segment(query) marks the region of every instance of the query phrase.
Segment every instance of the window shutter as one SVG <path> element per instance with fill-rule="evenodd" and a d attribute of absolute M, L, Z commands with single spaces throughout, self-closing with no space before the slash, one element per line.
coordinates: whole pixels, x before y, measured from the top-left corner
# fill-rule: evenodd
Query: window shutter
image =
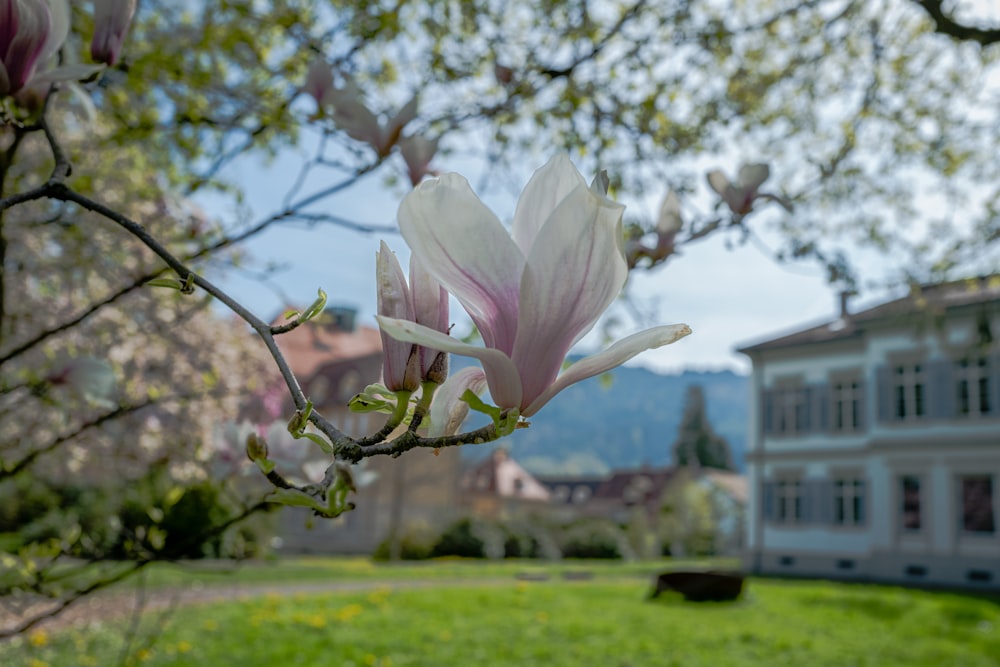
<path fill-rule="evenodd" d="M 956 390 L 953 371 L 953 363 L 949 360 L 935 360 L 927 363 L 928 393 L 929 404 L 928 415 L 934 419 L 949 419 L 955 416 L 955 396 Z"/>
<path fill-rule="evenodd" d="M 892 395 L 890 377 L 891 368 L 887 365 L 882 365 L 876 368 L 876 392 L 877 418 L 880 423 L 886 423 L 891 421 L 891 415 L 893 414 L 892 403 Z"/>

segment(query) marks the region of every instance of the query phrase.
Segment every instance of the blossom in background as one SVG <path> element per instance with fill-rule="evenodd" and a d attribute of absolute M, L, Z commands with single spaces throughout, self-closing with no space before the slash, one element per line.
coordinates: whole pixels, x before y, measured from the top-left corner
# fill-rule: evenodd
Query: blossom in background
<path fill-rule="evenodd" d="M 663 261 L 676 252 L 675 245 L 676 236 L 683 227 L 683 219 L 681 215 L 680 200 L 674 191 L 669 190 L 661 204 L 655 229 L 656 241 L 654 245 L 643 244 L 644 231 L 638 228 L 632 236 L 626 239 L 625 248 L 626 257 L 629 268 L 635 268 L 642 258 L 648 258 L 651 266 Z"/>
<path fill-rule="evenodd" d="M 430 163 L 437 151 L 439 138 L 427 139 L 421 136 L 408 136 L 399 140 L 400 152 L 406 164 L 411 183 L 415 188 L 426 176 L 435 174 L 429 167 Z"/>
<path fill-rule="evenodd" d="M 384 123 L 364 104 L 362 92 L 348 76 L 340 73 L 344 85 L 339 87 L 335 86 L 333 69 L 324 61 L 318 58 L 310 67 L 302 90 L 314 98 L 317 104 L 317 116 L 322 116 L 328 112 L 334 123 L 353 139 L 369 144 L 382 157 L 387 156 L 400 139 L 403 127 L 417 116 L 417 98 L 413 97 L 402 109 Z"/>
<path fill-rule="evenodd" d="M 116 403 L 112 399 L 117 387 L 117 380 L 113 368 L 107 361 L 87 356 L 83 356 L 71 360 L 63 365 L 56 371 L 47 377 L 46 381 L 54 387 L 65 387 L 77 396 L 91 403 L 105 407 L 114 407 Z"/>
<path fill-rule="evenodd" d="M 422 183 L 403 199 L 399 212 L 400 229 L 414 256 L 463 305 L 481 334 L 486 347 L 467 345 L 431 328 L 404 319 L 379 316 L 383 331 L 396 339 L 479 359 L 493 400 L 502 409 L 517 409 L 522 416 L 531 416 L 561 390 L 574 383 L 612 369 L 645 350 L 672 343 L 691 331 L 684 325 L 657 327 L 625 338 L 604 351 L 581 360 L 559 374 L 567 352 L 596 322 L 622 289 L 628 273 L 623 247 L 622 216 L 624 207 L 608 199 L 599 185 L 589 187 L 566 155 L 557 155 L 531 177 L 517 204 L 511 234 L 473 192 L 465 179 L 455 173 Z"/>
<path fill-rule="evenodd" d="M 136 8 L 136 0 L 94 0 L 94 32 L 91 44 L 91 55 L 94 60 L 109 65 L 114 65 L 117 61 L 123 45 L 124 39 Z"/>
<path fill-rule="evenodd" d="M 382 242 L 376 258 L 377 278 L 377 307 L 379 315 L 418 323 L 446 335 L 448 330 L 448 295 L 436 280 L 425 270 L 417 259 L 411 256 L 409 285 L 394 253 Z M 446 354 L 392 338 L 381 331 L 383 354 L 383 382 L 390 391 L 415 391 L 423 379 L 442 384 L 447 374 Z"/>
<path fill-rule="evenodd" d="M 751 164 L 740 167 L 736 183 L 730 182 L 723 172 L 719 170 L 713 170 L 707 173 L 707 178 L 710 185 L 722 198 L 734 214 L 745 215 L 752 210 L 754 202 L 760 195 L 759 188 L 769 176 L 769 168 L 767 164 Z"/>

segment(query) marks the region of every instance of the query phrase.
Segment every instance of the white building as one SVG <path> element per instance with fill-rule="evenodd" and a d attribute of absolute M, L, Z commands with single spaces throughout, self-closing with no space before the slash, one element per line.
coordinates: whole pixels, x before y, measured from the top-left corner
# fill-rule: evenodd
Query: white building
<path fill-rule="evenodd" d="M 1000 275 L 987 278 L 923 287 L 907 297 L 850 315 L 844 307 L 838 320 L 741 349 L 753 362 L 749 473 L 751 492 L 749 512 L 747 567 L 757 573 L 833 577 L 997 589 L 1000 585 Z"/>

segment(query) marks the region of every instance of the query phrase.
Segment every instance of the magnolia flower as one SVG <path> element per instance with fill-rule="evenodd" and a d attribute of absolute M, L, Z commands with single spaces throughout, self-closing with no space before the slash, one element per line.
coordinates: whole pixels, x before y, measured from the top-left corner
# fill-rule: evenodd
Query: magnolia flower
<path fill-rule="evenodd" d="M 66 0 L 0 0 L 0 97 L 22 95 L 27 102 L 43 98 L 52 82 L 84 78 L 100 70 L 101 66 L 83 65 L 71 65 L 45 71 L 44 68 L 59 50 L 68 35 L 70 10 Z"/>
<path fill-rule="evenodd" d="M 307 73 L 306 81 L 301 89 L 315 99 L 319 113 L 329 102 L 329 96 L 334 88 L 333 70 L 325 60 L 317 58 L 311 65 Z"/>
<path fill-rule="evenodd" d="M 89 402 L 106 407 L 112 407 L 116 404 L 112 399 L 117 386 L 117 380 L 113 368 L 107 361 L 83 355 L 66 363 L 45 379 L 50 385 L 68 388 L 71 392 Z"/>
<path fill-rule="evenodd" d="M 648 258 L 650 266 L 660 263 L 677 252 L 675 248 L 675 240 L 683 225 L 683 219 L 681 215 L 680 200 L 674 191 L 669 190 L 661 204 L 655 229 L 656 241 L 655 245 L 650 246 L 643 243 L 643 238 L 647 234 L 637 226 L 631 237 L 626 239 L 625 250 L 628 266 L 632 268 L 636 267 L 642 258 Z"/>
<path fill-rule="evenodd" d="M 758 188 L 769 176 L 769 168 L 767 164 L 752 164 L 742 166 L 739 171 L 737 181 L 732 184 L 720 170 L 712 170 L 706 175 L 710 186 L 718 193 L 733 212 L 738 215 L 745 215 L 752 210 L 754 201 L 759 195 Z"/>
<path fill-rule="evenodd" d="M 624 207 L 607 199 L 600 187 L 589 187 L 566 155 L 557 155 L 532 176 L 517 204 L 510 235 L 497 217 L 477 198 L 464 178 L 453 173 L 422 183 L 402 201 L 399 212 L 400 230 L 414 254 L 443 287 L 460 301 L 477 326 L 486 347 L 465 344 L 435 330 L 404 319 L 379 316 L 382 331 L 399 340 L 479 359 L 494 403 L 502 409 L 517 409 L 522 416 L 531 416 L 564 387 L 614 368 L 645 350 L 672 343 L 690 332 L 686 325 L 661 326 L 631 336 L 559 372 L 569 348 L 590 330 L 621 290 L 628 274 L 623 248 L 622 215 Z"/>
<path fill-rule="evenodd" d="M 421 136 L 404 137 L 398 141 L 400 152 L 407 166 L 408 175 L 414 188 L 428 175 L 433 175 L 433 172 L 429 169 L 429 165 L 437 150 L 439 138 L 427 139 Z"/>
<path fill-rule="evenodd" d="M 335 86 L 332 68 L 324 60 L 316 60 L 310 67 L 302 90 L 314 98 L 317 104 L 317 116 L 323 115 L 329 106 L 331 116 L 335 124 L 352 138 L 366 143 L 373 147 L 381 157 L 386 156 L 399 141 L 404 126 L 416 117 L 417 109 L 417 98 L 413 98 L 385 124 L 364 104 L 362 92 L 348 76 L 341 74 L 344 81 L 342 88 Z"/>
<path fill-rule="evenodd" d="M 91 44 L 91 55 L 94 60 L 109 65 L 114 65 L 120 54 L 126 33 L 134 13 L 136 6 L 135 0 L 94 0 L 94 32 Z"/>
<path fill-rule="evenodd" d="M 409 286 L 394 253 L 382 242 L 376 258 L 377 274 L 377 304 L 378 315 L 415 322 L 446 334 L 448 330 L 448 295 L 415 258 L 411 256 Z M 446 354 L 389 337 L 383 330 L 381 334 L 383 351 L 383 380 L 386 387 L 392 391 L 415 391 L 419 386 L 422 379 L 442 384 L 447 374 Z"/>

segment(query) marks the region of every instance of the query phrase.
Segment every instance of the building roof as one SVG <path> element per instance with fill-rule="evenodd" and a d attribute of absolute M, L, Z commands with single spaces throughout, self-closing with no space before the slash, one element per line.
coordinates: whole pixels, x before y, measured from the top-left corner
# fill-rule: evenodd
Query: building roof
<path fill-rule="evenodd" d="M 616 471 L 598 487 L 594 494 L 594 500 L 621 501 L 630 504 L 646 504 L 659 501 L 665 487 L 678 469 L 677 468 L 648 468 Z"/>
<path fill-rule="evenodd" d="M 551 498 L 548 489 L 544 486 L 511 457 L 505 449 L 499 448 L 493 451 L 491 455 L 471 469 L 463 477 L 460 485 L 463 491 L 482 494 L 486 494 L 513 499 L 547 501 Z"/>
<path fill-rule="evenodd" d="M 355 327 L 352 320 L 345 324 L 336 311 L 328 319 L 325 312 L 308 323 L 281 335 L 276 338 L 294 373 L 301 378 L 310 377 L 319 367 L 335 362 L 353 360 L 380 354 L 382 350 L 381 339 L 378 329 L 363 325 Z"/>
<path fill-rule="evenodd" d="M 909 295 L 853 313 L 845 313 L 836 319 L 805 329 L 737 349 L 740 353 L 748 353 L 811 344 L 860 338 L 871 325 L 896 321 L 912 324 L 913 317 L 918 315 L 933 316 L 942 315 L 946 310 L 959 307 L 1000 301 L 1000 274 L 991 276 L 934 284 L 914 286 Z"/>

